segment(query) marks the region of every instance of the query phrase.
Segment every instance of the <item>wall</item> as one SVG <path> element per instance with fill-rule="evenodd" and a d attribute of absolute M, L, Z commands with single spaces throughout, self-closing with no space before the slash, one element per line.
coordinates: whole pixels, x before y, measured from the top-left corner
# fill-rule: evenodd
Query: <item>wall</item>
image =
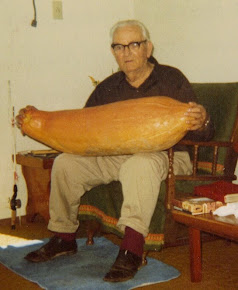
<path fill-rule="evenodd" d="M 155 49 L 154 54 L 161 62 L 175 66 L 182 70 L 191 82 L 216 82 L 237 81 L 238 71 L 238 39 L 237 35 L 238 27 L 238 0 L 232 0 L 154 0 L 148 1 L 148 6 L 146 0 L 136 0 L 135 13 L 137 17 L 146 23 L 151 33 L 151 37 L 155 45 Z"/>
<path fill-rule="evenodd" d="M 11 126 L 12 105 L 16 112 L 25 105 L 30 104 L 44 110 L 53 110 L 82 107 L 92 90 L 92 84 L 87 76 L 91 75 L 101 80 L 118 68 L 110 52 L 108 32 L 110 28 L 118 19 L 135 18 L 142 20 L 149 28 L 155 47 L 154 53 L 160 62 L 176 66 L 181 69 L 192 82 L 214 82 L 237 81 L 238 69 L 238 40 L 237 36 L 238 18 L 238 0 L 119 0 L 84 0 L 80 1 L 62 0 L 63 6 L 63 20 L 53 20 L 52 15 L 52 1 L 46 0 L 36 0 L 38 26 L 34 28 L 30 25 L 33 18 L 33 12 L 32 1 L 28 0 L 2 0 L 0 4 L 0 33 L 1 37 L 0 48 L 0 96 L 1 100 L 0 115 L 1 142 L 0 187 L 0 218 L 10 217 L 8 198 L 12 196 L 13 174 L 14 167 L 11 158 L 14 147 L 14 131 Z M 17 129 L 16 134 L 16 151 L 45 148 L 44 146 L 21 135 Z M 18 195 L 24 206 L 17 212 L 24 215 L 27 196 L 25 183 L 18 165 L 17 172 L 19 176 L 18 187 Z M 9 79 L 11 83 L 11 99 L 9 95 L 8 84 Z"/>
<path fill-rule="evenodd" d="M 63 1 L 63 20 L 56 20 L 52 18 L 52 1 L 46 0 L 36 0 L 38 26 L 35 28 L 30 25 L 33 18 L 33 9 L 32 0 L 0 0 L 0 21 L 1 49 L 0 59 L 1 63 L 0 70 L 0 86 L 1 106 L 0 123 L 1 135 L 0 194 L 0 219 L 11 215 L 8 200 L 12 195 L 13 177 L 14 168 L 11 158 L 13 151 L 13 139 L 10 121 L 12 113 L 13 104 L 17 113 L 20 108 L 29 104 L 44 110 L 55 110 L 82 107 L 91 92 L 93 87 L 88 76 L 92 75 L 97 79 L 103 79 L 118 68 L 110 52 L 109 29 L 119 18 L 134 18 L 134 1 L 122 0 L 118 1 L 114 0 L 85 0 L 77 1 L 71 0 Z M 17 151 L 46 148 L 44 146 L 21 135 L 17 129 Z M 25 181 L 21 174 L 21 168 L 17 165 L 17 172 L 19 176 L 18 189 L 18 196 L 22 201 L 23 205 L 18 214 L 25 214 L 26 196 Z M 11 83 L 11 102 L 8 92 L 8 79 Z"/>

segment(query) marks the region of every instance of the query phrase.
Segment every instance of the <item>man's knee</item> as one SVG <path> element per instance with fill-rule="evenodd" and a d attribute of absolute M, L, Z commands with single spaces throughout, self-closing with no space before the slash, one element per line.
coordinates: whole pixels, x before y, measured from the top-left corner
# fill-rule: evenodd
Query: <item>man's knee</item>
<path fill-rule="evenodd" d="M 56 174 L 56 175 L 67 172 L 72 170 L 74 159 L 74 155 L 65 153 L 63 153 L 61 154 L 55 158 L 52 169 L 52 174 Z"/>
<path fill-rule="evenodd" d="M 164 175 L 168 170 L 168 158 L 166 154 L 164 153 L 161 154 L 157 153 L 139 153 L 134 155 L 130 158 L 124 163 L 123 164 L 121 168 L 121 172 L 123 172 L 131 170 L 139 172 L 154 173 L 158 173 L 158 175 L 160 171 Z"/>
<path fill-rule="evenodd" d="M 65 160 L 69 159 L 68 158 L 68 154 L 63 153 L 59 155 L 55 158 L 53 165 L 53 170 L 56 170 L 62 168 L 65 163 Z"/>

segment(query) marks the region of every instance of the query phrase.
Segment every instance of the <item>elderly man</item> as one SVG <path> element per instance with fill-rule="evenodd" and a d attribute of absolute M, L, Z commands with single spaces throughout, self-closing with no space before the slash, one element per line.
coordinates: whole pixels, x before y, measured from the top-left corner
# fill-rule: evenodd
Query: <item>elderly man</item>
<path fill-rule="evenodd" d="M 32 262 L 42 262 L 55 258 L 56 256 L 74 254 L 77 250 L 77 245 L 75 239 L 77 230 L 79 225 L 77 217 L 81 196 L 87 191 L 100 184 L 107 184 L 114 180 L 119 180 L 122 185 L 124 199 L 121 210 L 121 216 L 117 225 L 125 232 L 116 261 L 104 278 L 105 281 L 116 282 L 132 279 L 141 265 L 144 242 L 159 194 L 161 181 L 166 178 L 168 171 L 168 157 L 166 152 L 155 152 L 153 153 L 141 153 L 133 155 L 94 157 L 86 157 L 70 154 L 62 154 L 57 157 L 53 166 L 51 182 L 50 209 L 50 218 L 48 229 L 54 233 L 53 238 L 45 245 L 38 250 L 28 254 L 25 258 Z M 196 99 L 188 81 L 178 69 L 172 67 L 161 65 L 152 57 L 153 46 L 147 30 L 143 24 L 134 20 L 117 22 L 111 30 L 112 43 L 111 50 L 121 70 L 109 77 L 98 85 L 87 101 L 86 107 L 99 105 L 128 99 L 152 96 L 167 96 L 191 104 L 187 114 L 193 117 L 189 124 L 190 130 L 186 137 L 200 139 L 208 139 L 212 131 L 208 115 L 204 107 L 196 103 Z M 190 174 L 192 169 L 188 153 L 178 148 L 174 158 L 174 174 Z M 18 125 L 21 126 L 21 118 L 18 117 Z"/>

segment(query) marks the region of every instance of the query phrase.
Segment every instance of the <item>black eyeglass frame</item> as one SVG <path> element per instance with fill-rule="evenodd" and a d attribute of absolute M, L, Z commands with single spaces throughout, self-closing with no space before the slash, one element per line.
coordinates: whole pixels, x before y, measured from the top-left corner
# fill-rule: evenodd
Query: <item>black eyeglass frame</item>
<path fill-rule="evenodd" d="M 139 41 L 135 41 L 131 42 L 130 43 L 126 45 L 117 43 L 112 43 L 111 46 L 114 51 L 114 48 L 119 45 L 123 47 L 123 52 L 127 46 L 129 50 L 130 48 L 128 47 L 132 44 L 136 44 L 138 45 L 138 49 L 139 48 L 141 44 L 147 42 L 147 38 L 146 40 Z"/>

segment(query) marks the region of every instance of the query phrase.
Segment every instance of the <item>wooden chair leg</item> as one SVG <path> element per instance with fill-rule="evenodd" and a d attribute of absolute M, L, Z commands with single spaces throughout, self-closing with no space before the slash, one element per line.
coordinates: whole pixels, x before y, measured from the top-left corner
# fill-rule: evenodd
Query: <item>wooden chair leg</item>
<path fill-rule="evenodd" d="M 145 251 L 143 252 L 142 261 L 142 266 L 148 265 L 147 264 L 147 257 L 146 259 L 148 252 L 149 251 Z"/>
<path fill-rule="evenodd" d="M 94 243 L 94 236 L 98 233 L 100 232 L 101 226 L 99 222 L 91 220 L 93 221 L 89 221 L 86 223 L 87 231 L 86 229 L 87 234 L 87 238 L 86 245 L 93 245 Z"/>
<path fill-rule="evenodd" d="M 93 245 L 94 243 L 94 236 L 95 232 L 93 230 L 89 229 L 87 231 L 87 238 L 86 245 Z"/>
<path fill-rule="evenodd" d="M 201 253 L 201 237 L 200 230 L 190 227 L 189 230 L 189 234 L 190 254 L 190 261 L 191 281 L 194 282 L 200 282 L 202 279 L 202 265 L 201 258 L 202 260 Z"/>

